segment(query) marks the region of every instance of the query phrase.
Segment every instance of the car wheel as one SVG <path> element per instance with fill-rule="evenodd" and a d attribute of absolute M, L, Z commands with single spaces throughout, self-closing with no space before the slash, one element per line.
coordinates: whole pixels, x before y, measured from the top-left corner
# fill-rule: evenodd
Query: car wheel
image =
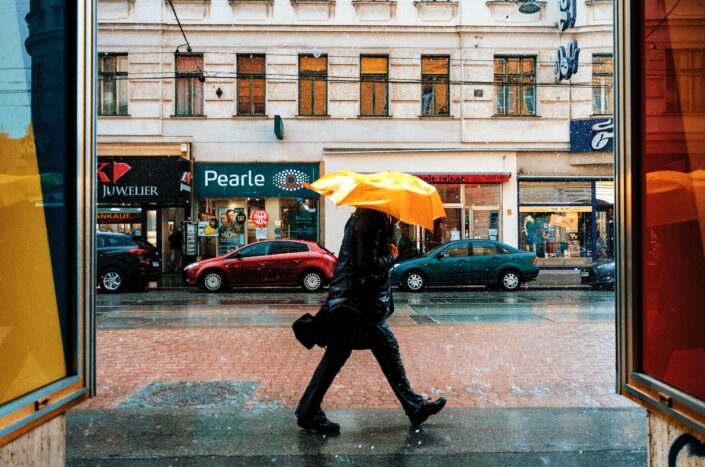
<path fill-rule="evenodd" d="M 124 289 L 126 278 L 124 272 L 117 268 L 108 268 L 101 274 L 100 281 L 101 289 L 107 293 L 116 293 L 120 292 Z"/>
<path fill-rule="evenodd" d="M 426 284 L 426 280 L 424 276 L 420 272 L 416 271 L 410 271 L 405 274 L 403 280 L 403 285 L 406 290 L 413 292 L 419 292 L 423 290 Z"/>
<path fill-rule="evenodd" d="M 215 271 L 208 271 L 201 277 L 201 284 L 202 288 L 209 292 L 218 292 L 224 290 L 226 286 L 225 278 L 221 272 Z"/>
<path fill-rule="evenodd" d="M 323 276 L 320 272 L 316 271 L 307 271 L 303 276 L 301 282 L 303 289 L 309 292 L 317 292 L 321 290 L 323 286 L 324 282 Z"/>
<path fill-rule="evenodd" d="M 516 271 L 512 270 L 508 270 L 503 272 L 500 277 L 499 283 L 502 288 L 507 291 L 513 291 L 517 289 L 521 284 L 521 280 L 519 275 Z"/>

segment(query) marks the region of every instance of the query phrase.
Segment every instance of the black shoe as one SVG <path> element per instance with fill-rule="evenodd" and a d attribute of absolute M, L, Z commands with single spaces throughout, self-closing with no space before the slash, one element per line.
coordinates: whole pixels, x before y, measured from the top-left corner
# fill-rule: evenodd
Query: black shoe
<path fill-rule="evenodd" d="M 445 398 L 442 397 L 437 400 L 433 402 L 427 402 L 418 410 L 414 413 L 408 415 L 410 421 L 413 426 L 417 426 L 421 424 L 425 421 L 431 416 L 441 411 L 444 407 L 447 401 Z"/>
<path fill-rule="evenodd" d="M 340 429 L 340 425 L 329 420 L 327 418 L 321 411 L 313 417 L 308 419 L 297 419 L 297 425 L 303 429 L 316 431 L 320 433 L 339 433 Z"/>

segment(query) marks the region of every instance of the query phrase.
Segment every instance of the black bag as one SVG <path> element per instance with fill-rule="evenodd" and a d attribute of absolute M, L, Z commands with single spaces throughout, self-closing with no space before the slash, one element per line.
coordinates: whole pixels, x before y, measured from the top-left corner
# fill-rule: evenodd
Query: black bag
<path fill-rule="evenodd" d="M 320 331 L 320 327 L 317 322 L 315 317 L 308 313 L 306 313 L 299 318 L 293 323 L 292 327 L 296 338 L 302 345 L 308 349 L 310 349 L 321 340 Z"/>

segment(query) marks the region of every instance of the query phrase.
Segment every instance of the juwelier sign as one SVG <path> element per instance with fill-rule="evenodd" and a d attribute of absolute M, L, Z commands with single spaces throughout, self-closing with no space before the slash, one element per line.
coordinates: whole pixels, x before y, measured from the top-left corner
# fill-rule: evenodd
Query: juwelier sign
<path fill-rule="evenodd" d="M 319 195 L 303 187 L 303 183 L 311 183 L 319 177 L 319 164 L 223 164 L 195 163 L 195 196 L 213 198 L 248 197 L 296 197 L 317 198 Z"/>
<path fill-rule="evenodd" d="M 102 204 L 116 203 L 130 205 L 136 205 L 144 203 L 179 204 L 185 204 L 189 202 L 191 191 L 191 162 L 180 157 L 168 156 L 152 156 L 148 157 L 128 156 L 106 156 L 99 158 L 96 172 L 98 184 L 98 202 Z"/>

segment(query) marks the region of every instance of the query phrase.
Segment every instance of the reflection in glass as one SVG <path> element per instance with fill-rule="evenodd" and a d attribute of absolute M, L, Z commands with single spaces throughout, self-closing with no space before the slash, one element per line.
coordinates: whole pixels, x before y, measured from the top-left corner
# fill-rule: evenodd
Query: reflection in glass
<path fill-rule="evenodd" d="M 75 224 L 68 221 L 68 212 L 64 202 L 73 196 L 64 183 L 67 167 L 67 108 L 71 103 L 67 98 L 65 71 L 66 64 L 63 3 L 58 1 L 4 1 L 2 5 L 3 23 L 0 34 L 3 51 L 0 55 L 0 78 L 4 90 L 0 112 L 0 216 L 3 220 L 3 227 L 0 231 L 0 295 L 3 301 L 0 316 L 0 404 L 10 401 L 75 372 L 72 348 L 74 319 L 70 315 L 71 274 L 66 273 L 73 254 L 70 240 L 74 235 Z"/>
<path fill-rule="evenodd" d="M 701 399 L 705 399 L 705 331 L 705 314 L 702 309 L 705 298 L 705 154 L 702 143 L 705 132 L 702 117 L 705 107 L 705 13 L 698 0 L 682 0 L 675 5 L 667 16 L 661 3 L 643 0 L 643 7 L 645 12 L 644 41 L 641 48 L 644 59 L 639 62 L 644 82 L 640 89 L 659 91 L 642 94 L 644 139 L 639 163 L 643 221 L 636 235 L 641 236 L 641 319 L 638 369 Z"/>

